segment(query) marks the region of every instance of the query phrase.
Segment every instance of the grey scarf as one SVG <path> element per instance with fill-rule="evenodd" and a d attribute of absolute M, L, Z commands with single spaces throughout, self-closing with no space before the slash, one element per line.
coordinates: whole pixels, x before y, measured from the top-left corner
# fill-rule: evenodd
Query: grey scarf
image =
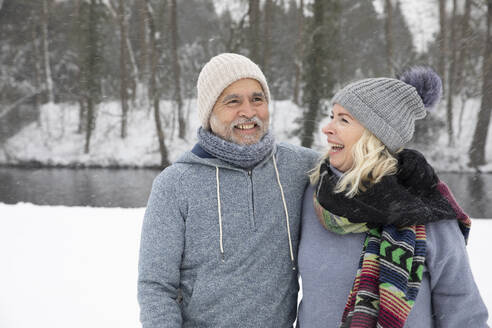
<path fill-rule="evenodd" d="M 233 165 L 243 168 L 251 168 L 253 167 L 267 157 L 273 149 L 274 141 L 273 133 L 269 131 L 264 135 L 258 143 L 251 145 L 241 145 L 227 141 L 200 127 L 198 130 L 198 143 L 205 151 L 218 158 Z"/>

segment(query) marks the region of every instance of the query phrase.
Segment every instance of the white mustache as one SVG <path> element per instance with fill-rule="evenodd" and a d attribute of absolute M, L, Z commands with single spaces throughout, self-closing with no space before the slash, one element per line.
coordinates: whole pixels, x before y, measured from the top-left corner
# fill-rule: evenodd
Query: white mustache
<path fill-rule="evenodd" d="M 231 123 L 230 128 L 231 126 L 231 129 L 240 124 L 243 124 L 254 123 L 260 127 L 260 129 L 263 125 L 263 122 L 256 116 L 253 117 L 248 119 L 246 118 L 239 118 Z"/>

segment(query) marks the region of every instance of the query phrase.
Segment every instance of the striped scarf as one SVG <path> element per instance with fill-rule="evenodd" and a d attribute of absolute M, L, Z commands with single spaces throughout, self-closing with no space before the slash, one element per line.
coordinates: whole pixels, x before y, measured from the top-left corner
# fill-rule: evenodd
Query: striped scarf
<path fill-rule="evenodd" d="M 374 226 L 365 222 L 353 223 L 347 218 L 336 215 L 330 212 L 319 203 L 317 195 L 314 193 L 314 206 L 318 217 L 325 228 L 337 234 L 358 233 L 365 232 L 366 234 L 356 276 L 345 307 L 340 327 L 381 328 L 398 328 L 403 327 L 415 301 L 421 284 L 426 254 L 426 230 L 423 224 L 400 227 L 391 224 Z M 453 208 L 466 241 L 472 222 L 456 203 L 447 186 L 439 181 L 437 189 Z"/>

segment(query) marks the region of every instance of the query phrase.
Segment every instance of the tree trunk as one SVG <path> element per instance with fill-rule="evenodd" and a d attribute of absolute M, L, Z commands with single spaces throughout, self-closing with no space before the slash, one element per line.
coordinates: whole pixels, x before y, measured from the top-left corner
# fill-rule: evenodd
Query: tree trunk
<path fill-rule="evenodd" d="M 260 5 L 259 0 L 249 0 L 249 10 L 248 14 L 249 18 L 249 32 L 250 54 L 250 58 L 253 62 L 258 63 L 261 61 L 259 55 L 260 51 L 259 47 L 260 39 Z"/>
<path fill-rule="evenodd" d="M 125 9 L 123 0 L 119 0 L 118 18 L 120 29 L 120 95 L 122 109 L 121 126 L 121 138 L 126 138 L 127 134 L 127 124 L 128 102 L 128 82 L 127 59 L 127 29 Z"/>
<path fill-rule="evenodd" d="M 178 130 L 178 134 L 179 138 L 184 139 L 186 134 L 186 123 L 184 119 L 183 108 L 183 104 L 181 94 L 180 73 L 181 75 L 178 53 L 178 35 L 177 12 L 177 0 L 171 0 L 171 6 L 170 11 L 171 15 L 170 19 L 171 37 L 171 42 L 172 60 L 174 83 L 174 98 L 177 108 L 178 123 L 179 127 Z"/>
<path fill-rule="evenodd" d="M 85 69 L 85 62 L 83 54 L 84 52 L 83 50 L 84 46 L 83 42 L 77 42 L 78 50 L 78 65 L 79 69 L 77 78 L 78 80 L 79 88 L 78 92 L 79 112 L 79 119 L 77 133 L 82 134 L 83 133 L 85 116 L 86 114 L 86 84 L 85 80 L 86 76 Z M 82 5 L 81 0 L 77 0 L 76 5 L 76 17 L 77 25 L 76 30 L 77 34 L 83 36 L 84 32 L 81 27 L 83 22 L 82 13 Z"/>
<path fill-rule="evenodd" d="M 470 160 L 469 166 L 474 167 L 486 164 L 485 159 L 485 149 L 492 111 L 492 84 L 492 0 L 487 0 L 487 24 L 486 43 L 483 60 L 483 70 L 482 99 L 480 111 L 478 115 L 477 124 L 474 133 L 473 138 L 469 152 Z"/>
<path fill-rule="evenodd" d="M 155 34 L 156 32 L 150 0 L 145 0 L 146 2 L 145 10 L 149 29 L 149 34 L 150 58 L 151 68 L 149 86 L 149 92 L 152 98 L 153 109 L 157 135 L 158 137 L 159 149 L 161 157 L 161 167 L 163 168 L 169 165 L 167 157 L 167 149 L 165 143 L 165 138 L 160 117 L 159 95 L 157 91 L 156 71 L 157 69 L 157 58 L 156 39 Z"/>
<path fill-rule="evenodd" d="M 304 36 L 304 1 L 300 0 L 300 3 L 298 11 L 297 20 L 298 29 L 297 30 L 296 51 L 295 62 L 295 73 L 294 90 L 293 101 L 296 105 L 300 105 L 300 101 L 299 99 L 301 79 L 302 65 L 302 59 L 304 55 Z"/>
<path fill-rule="evenodd" d="M 470 30 L 470 24 L 471 8 L 472 0 L 466 0 L 465 5 L 465 9 L 462 20 L 461 25 L 460 42 L 460 49 L 456 66 L 456 72 L 455 85 L 457 90 L 460 90 L 463 84 L 463 77 L 465 69 L 464 67 L 465 59 L 468 53 L 469 41 L 468 39 L 472 37 L 472 33 Z"/>
<path fill-rule="evenodd" d="M 393 15 L 392 0 L 385 0 L 385 29 L 386 51 L 387 71 L 390 77 L 394 75 L 393 58 L 393 48 L 392 25 L 392 17 Z"/>
<path fill-rule="evenodd" d="M 147 4 L 146 0 L 136 0 L 137 4 L 137 12 L 138 26 L 137 24 L 138 32 L 139 48 L 138 65 L 140 74 L 139 78 L 142 82 L 146 78 L 148 70 L 148 64 L 147 66 L 148 59 L 149 53 L 148 55 L 147 34 L 147 27 L 148 23 L 146 22 L 147 18 L 146 9 Z"/>
<path fill-rule="evenodd" d="M 447 21 L 446 14 L 446 0 L 439 0 L 439 21 L 440 29 L 439 48 L 438 69 L 438 73 L 441 78 L 443 86 L 445 87 L 446 75 L 445 77 L 446 69 L 447 45 L 447 36 L 446 19 Z"/>
<path fill-rule="evenodd" d="M 89 20 L 88 49 L 87 72 L 87 81 L 86 81 L 88 90 L 87 105 L 86 130 L 86 141 L 84 150 L 85 154 L 90 152 L 90 146 L 91 134 L 95 127 L 95 107 L 97 103 L 98 96 L 97 95 L 100 90 L 100 85 L 97 81 L 97 66 L 98 45 L 97 26 L 98 22 L 96 10 L 96 0 L 91 0 L 89 10 Z"/>
<path fill-rule="evenodd" d="M 457 53 L 456 46 L 456 28 L 455 26 L 457 13 L 457 1 L 453 0 L 453 8 L 451 20 L 451 33 L 449 41 L 450 41 L 451 47 L 448 80 L 447 105 L 447 122 L 448 144 L 453 147 L 454 143 L 454 139 L 453 116 L 453 97 L 455 92 L 454 88 L 455 78 L 456 54 Z"/>
<path fill-rule="evenodd" d="M 39 55 L 38 39 L 37 30 L 38 24 L 36 24 L 38 21 L 32 18 L 31 23 L 31 34 L 33 49 L 33 53 L 34 71 L 35 75 L 34 84 L 36 94 L 34 96 L 34 104 L 37 117 L 37 122 L 38 126 L 41 126 L 40 113 L 40 102 L 41 76 L 40 53 Z M 34 9 L 31 14 L 31 17 L 35 17 Z"/>
<path fill-rule="evenodd" d="M 268 71 L 269 69 L 271 53 L 271 28 L 273 23 L 272 0 L 266 0 L 264 6 L 264 22 L 263 45 L 263 55 L 262 62 L 261 66 L 267 77 L 269 77 Z"/>
<path fill-rule="evenodd" d="M 322 27 L 324 23 L 324 0 L 315 0 L 313 6 L 313 32 L 312 39 L 309 45 L 309 58 L 308 62 L 306 87 L 308 92 L 304 92 L 307 98 L 308 109 L 303 118 L 303 125 L 301 139 L 301 145 L 305 147 L 310 148 L 313 142 L 313 135 L 317 125 L 317 121 L 322 94 L 321 87 L 322 83 L 321 81 L 322 77 L 320 67 L 323 67 L 323 56 L 325 55 L 323 49 L 323 32 Z"/>
<path fill-rule="evenodd" d="M 49 51 L 49 40 L 48 31 L 49 13 L 48 0 L 43 0 L 42 7 L 42 12 L 41 16 L 42 20 L 42 36 L 44 65 L 45 75 L 45 88 L 47 92 L 48 102 L 54 103 L 53 81 L 51 71 Z"/>

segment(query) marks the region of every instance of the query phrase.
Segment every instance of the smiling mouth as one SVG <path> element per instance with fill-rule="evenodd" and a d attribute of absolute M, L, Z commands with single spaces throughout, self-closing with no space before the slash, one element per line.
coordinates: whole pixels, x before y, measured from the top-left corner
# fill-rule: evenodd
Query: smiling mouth
<path fill-rule="evenodd" d="M 333 153 L 337 153 L 343 150 L 344 149 L 344 145 L 342 144 L 335 143 L 331 143 L 331 152 Z"/>
<path fill-rule="evenodd" d="M 250 130 L 257 127 L 258 125 L 255 123 L 242 123 L 244 124 L 239 124 L 234 127 L 238 129 L 241 130 Z"/>

